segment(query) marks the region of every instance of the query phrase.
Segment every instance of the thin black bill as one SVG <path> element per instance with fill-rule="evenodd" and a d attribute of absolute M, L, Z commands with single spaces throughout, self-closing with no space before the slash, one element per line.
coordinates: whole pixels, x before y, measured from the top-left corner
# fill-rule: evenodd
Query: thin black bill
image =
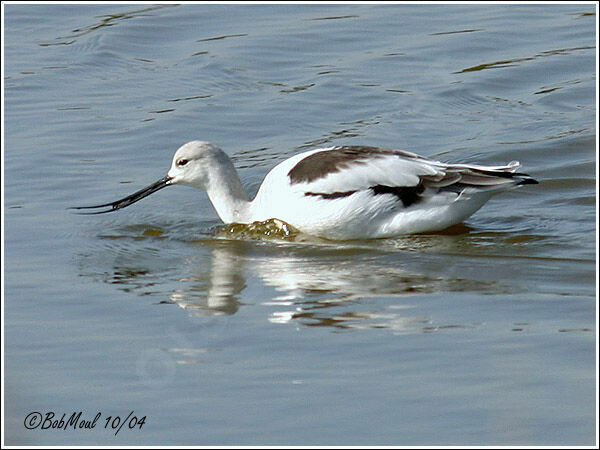
<path fill-rule="evenodd" d="M 128 196 L 116 201 L 99 205 L 92 206 L 74 207 L 68 209 L 85 210 L 96 210 L 94 211 L 83 211 L 78 214 L 101 214 L 118 210 L 126 207 L 171 184 L 171 177 L 166 176 L 152 184 Z"/>

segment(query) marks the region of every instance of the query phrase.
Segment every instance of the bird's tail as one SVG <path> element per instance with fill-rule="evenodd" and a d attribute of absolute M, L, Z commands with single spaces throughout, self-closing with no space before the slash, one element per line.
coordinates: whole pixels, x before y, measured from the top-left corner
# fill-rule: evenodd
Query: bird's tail
<path fill-rule="evenodd" d="M 520 165 L 519 161 L 513 161 L 504 166 L 489 166 L 462 164 L 449 164 L 444 168 L 445 174 L 441 179 L 431 179 L 427 180 L 428 186 L 437 188 L 443 191 L 448 191 L 461 192 L 465 190 L 484 191 L 501 191 L 514 187 L 527 184 L 538 184 L 538 181 L 529 175 L 524 173 L 516 172 Z"/>

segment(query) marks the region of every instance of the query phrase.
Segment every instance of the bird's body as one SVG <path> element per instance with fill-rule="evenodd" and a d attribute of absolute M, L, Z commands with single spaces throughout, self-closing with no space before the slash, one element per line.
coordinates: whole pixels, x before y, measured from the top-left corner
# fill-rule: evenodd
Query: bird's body
<path fill-rule="evenodd" d="M 341 146 L 313 150 L 298 154 L 280 163 L 267 174 L 254 199 L 250 200 L 229 157 L 217 147 L 207 142 L 191 141 L 177 150 L 167 176 L 150 186 L 116 202 L 86 208 L 110 208 L 99 212 L 107 212 L 122 208 L 172 183 L 205 189 L 222 222 L 247 224 L 272 219 L 278 219 L 305 233 L 331 239 L 385 238 L 399 235 L 443 230 L 466 219 L 480 208 L 495 194 L 523 184 L 538 183 L 526 174 L 516 173 L 520 163 L 512 162 L 505 166 L 485 166 L 461 164 L 446 164 L 403 151 L 360 146 Z"/>

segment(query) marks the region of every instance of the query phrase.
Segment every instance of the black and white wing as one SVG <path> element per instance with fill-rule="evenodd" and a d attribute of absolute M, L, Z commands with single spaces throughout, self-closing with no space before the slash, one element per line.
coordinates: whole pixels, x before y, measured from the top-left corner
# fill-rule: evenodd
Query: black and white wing
<path fill-rule="evenodd" d="M 505 166 L 488 166 L 457 164 L 447 164 L 431 160 L 409 152 L 372 147 L 356 146 L 342 146 L 313 152 L 296 163 L 287 174 L 291 186 L 302 190 L 305 196 L 315 196 L 325 199 L 332 199 L 348 197 L 357 192 L 368 190 L 374 195 L 394 195 L 407 207 L 441 191 L 460 193 L 464 191 L 503 190 L 517 185 L 538 183 L 534 179 L 525 174 L 516 173 L 520 163 L 514 161 Z"/>

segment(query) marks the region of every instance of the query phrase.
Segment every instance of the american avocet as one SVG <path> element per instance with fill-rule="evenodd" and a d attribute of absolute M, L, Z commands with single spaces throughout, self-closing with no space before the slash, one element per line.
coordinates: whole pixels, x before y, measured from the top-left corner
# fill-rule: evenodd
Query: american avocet
<path fill-rule="evenodd" d="M 446 164 L 404 151 L 362 146 L 338 146 L 308 151 L 294 156 L 280 163 L 267 174 L 254 200 L 250 200 L 230 159 L 222 150 L 209 142 L 192 141 L 179 148 L 174 155 L 170 169 L 165 177 L 125 198 L 109 203 L 75 209 L 98 209 L 90 214 L 106 213 L 126 207 L 167 186 L 178 184 L 204 189 L 222 222 L 247 224 L 272 219 L 278 219 L 305 233 L 332 239 L 384 238 L 396 235 L 439 231 L 458 223 L 469 217 L 495 194 L 520 185 L 538 183 L 528 175 L 516 172 L 520 164 L 514 161 L 504 166 L 488 166 L 465 164 Z"/>

